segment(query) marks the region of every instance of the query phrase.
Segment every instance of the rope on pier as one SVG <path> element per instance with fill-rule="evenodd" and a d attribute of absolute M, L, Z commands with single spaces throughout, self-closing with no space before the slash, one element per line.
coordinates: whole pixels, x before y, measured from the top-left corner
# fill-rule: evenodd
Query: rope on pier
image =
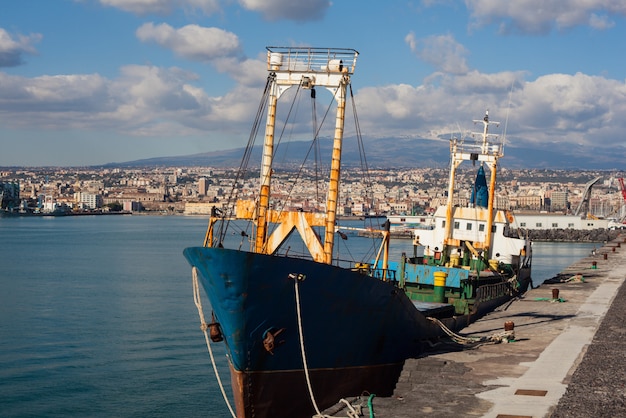
<path fill-rule="evenodd" d="M 369 417 L 374 418 L 375 416 L 373 406 L 373 399 L 376 395 L 370 393 L 368 398 L 363 398 L 369 393 L 365 392 L 363 394 L 357 397 L 349 399 L 342 399 L 335 405 L 325 410 L 322 414 L 313 416 L 312 418 L 357 418 L 365 416 L 365 408 L 369 409 Z M 347 417 L 338 415 L 342 410 L 347 408 Z"/>
<path fill-rule="evenodd" d="M 208 325 L 205 320 L 199 290 L 197 268 L 193 266 L 192 271 L 193 295 L 195 304 L 197 308 L 201 324 L 201 329 L 204 333 L 205 339 L 210 356 L 215 375 L 217 380 L 223 397 L 232 417 L 235 418 L 236 416 L 229 401 L 217 369 L 216 363 L 214 358 L 208 333 Z"/>
<path fill-rule="evenodd" d="M 427 319 L 436 324 L 455 342 L 462 345 L 476 345 L 493 343 L 493 344 L 513 342 L 515 338 L 514 330 L 498 332 L 491 335 L 480 337 L 472 337 L 462 336 L 456 333 L 455 333 L 439 320 L 435 318 L 429 317 Z"/>

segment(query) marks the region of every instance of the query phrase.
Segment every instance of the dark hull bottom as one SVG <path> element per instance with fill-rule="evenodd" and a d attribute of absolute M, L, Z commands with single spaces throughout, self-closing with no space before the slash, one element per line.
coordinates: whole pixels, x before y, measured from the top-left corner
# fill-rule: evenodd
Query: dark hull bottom
<path fill-rule="evenodd" d="M 291 371 L 261 372 L 241 372 L 234 370 L 231 365 L 231 376 L 238 418 L 284 418 L 312 417 L 316 412 L 310 398 L 305 376 L 303 370 Z M 400 363 L 378 366 L 313 370 L 309 371 L 313 393 L 318 407 L 321 411 L 337 403 L 342 398 L 370 394 L 387 397 L 392 395 L 403 366 L 402 362 Z M 328 350 L 334 349 L 329 345 Z"/>

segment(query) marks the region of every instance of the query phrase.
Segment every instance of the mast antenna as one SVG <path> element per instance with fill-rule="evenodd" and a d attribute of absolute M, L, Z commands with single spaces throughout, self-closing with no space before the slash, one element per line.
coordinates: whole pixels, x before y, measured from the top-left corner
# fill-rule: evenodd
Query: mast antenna
<path fill-rule="evenodd" d="M 503 130 L 502 137 L 502 147 L 504 147 L 506 143 L 506 136 L 508 124 L 509 115 L 512 101 L 512 95 L 514 83 L 512 81 L 509 93 L 509 99 L 506 114 Z"/>

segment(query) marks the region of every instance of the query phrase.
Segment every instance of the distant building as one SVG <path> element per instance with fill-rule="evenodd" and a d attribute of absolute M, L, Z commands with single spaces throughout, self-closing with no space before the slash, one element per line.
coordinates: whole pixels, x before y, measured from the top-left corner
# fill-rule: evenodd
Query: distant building
<path fill-rule="evenodd" d="M 588 230 L 599 229 L 606 229 L 609 225 L 609 219 L 588 219 L 578 216 L 558 214 L 548 213 L 514 213 L 515 222 L 512 226 L 524 229 L 535 230 L 562 229 Z"/>
<path fill-rule="evenodd" d="M 213 203 L 191 202 L 185 202 L 184 209 L 184 215 L 210 215 L 213 208 L 216 207 L 219 209 L 223 209 L 223 205 L 219 203 Z"/>
<path fill-rule="evenodd" d="M 198 180 L 198 194 L 201 195 L 206 195 L 207 193 L 208 188 L 209 184 L 208 180 L 205 178 L 203 177 Z"/>
<path fill-rule="evenodd" d="M 511 199 L 511 203 L 512 209 L 531 210 L 535 210 L 537 211 L 541 209 L 542 205 L 542 200 L 541 196 L 537 195 L 520 195 Z"/>
<path fill-rule="evenodd" d="M 550 199 L 550 211 L 558 211 L 565 210 L 569 208 L 568 199 L 568 190 L 562 191 L 552 191 Z"/>
<path fill-rule="evenodd" d="M 143 207 L 140 202 L 134 201 L 125 201 L 121 204 L 123 205 L 123 210 L 125 211 L 138 212 L 143 210 Z"/>
<path fill-rule="evenodd" d="M 358 203 L 354 203 L 352 207 L 352 215 L 356 215 L 357 216 L 362 215 L 364 214 L 366 210 L 363 203 L 357 202 Z"/>
<path fill-rule="evenodd" d="M 0 182 L 0 208 L 5 209 L 18 208 L 20 201 L 20 187 L 18 182 Z"/>
<path fill-rule="evenodd" d="M 392 213 L 397 214 L 404 214 L 408 213 L 408 206 L 406 202 L 390 202 L 389 205 Z"/>
<path fill-rule="evenodd" d="M 75 194 L 75 201 L 82 207 L 86 209 L 95 209 L 103 207 L 103 199 L 102 195 L 98 194 L 90 193 L 79 192 Z"/>

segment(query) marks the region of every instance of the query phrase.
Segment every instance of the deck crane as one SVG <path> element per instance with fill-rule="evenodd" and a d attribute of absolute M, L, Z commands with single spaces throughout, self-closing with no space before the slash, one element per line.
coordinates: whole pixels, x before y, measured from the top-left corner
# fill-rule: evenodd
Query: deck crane
<path fill-rule="evenodd" d="M 584 213 L 587 214 L 589 211 L 589 203 L 591 195 L 591 190 L 594 184 L 601 180 L 601 177 L 597 177 L 586 184 L 585 189 L 581 201 L 576 209 L 574 213 L 575 216 L 578 216 L 583 208 L 585 209 Z"/>

